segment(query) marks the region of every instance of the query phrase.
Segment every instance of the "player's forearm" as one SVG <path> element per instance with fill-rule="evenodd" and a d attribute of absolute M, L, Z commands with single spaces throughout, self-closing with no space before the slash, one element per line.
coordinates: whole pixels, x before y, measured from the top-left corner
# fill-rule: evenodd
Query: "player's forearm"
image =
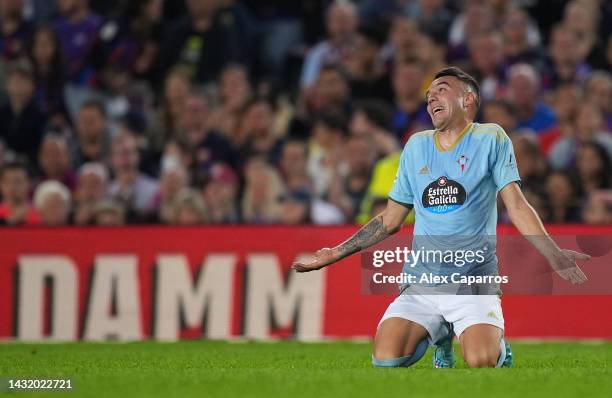
<path fill-rule="evenodd" d="M 385 223 L 384 213 L 377 216 L 371 220 L 347 240 L 334 248 L 338 260 L 357 252 L 372 246 L 380 242 L 396 232 L 400 229 L 400 225 Z"/>
<path fill-rule="evenodd" d="M 560 252 L 559 248 L 552 238 L 550 237 L 535 210 L 525 200 L 525 202 L 513 208 L 509 208 L 509 216 L 512 222 L 523 236 L 545 257 L 549 259 Z"/>

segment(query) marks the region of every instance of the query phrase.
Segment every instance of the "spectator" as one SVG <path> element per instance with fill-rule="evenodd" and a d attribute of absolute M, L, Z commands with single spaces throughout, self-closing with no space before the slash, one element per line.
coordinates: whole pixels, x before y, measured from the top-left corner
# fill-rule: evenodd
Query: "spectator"
<path fill-rule="evenodd" d="M 515 108 L 510 102 L 503 99 L 493 99 L 484 103 L 483 112 L 483 121 L 486 123 L 495 123 L 501 126 L 505 131 L 509 133 L 515 130 L 517 126 L 517 121 Z"/>
<path fill-rule="evenodd" d="M 577 173 L 581 192 L 583 196 L 587 196 L 596 191 L 611 188 L 611 177 L 610 170 L 612 170 L 612 164 L 609 154 L 604 147 L 596 143 L 590 142 L 579 147 L 576 158 Z"/>
<path fill-rule="evenodd" d="M 60 182 L 71 191 L 76 187 L 76 176 L 71 168 L 71 164 L 70 153 L 67 140 L 62 136 L 49 134 L 45 136 L 41 145 L 38 158 L 38 162 L 40 170 L 40 181 L 53 180 Z"/>
<path fill-rule="evenodd" d="M 175 201 L 179 193 L 189 187 L 189 176 L 187 172 L 180 164 L 177 163 L 173 165 L 168 165 L 162 170 L 160 178 L 158 199 L 156 199 L 158 211 L 158 218 L 161 223 L 172 223 L 175 218 Z"/>
<path fill-rule="evenodd" d="M 256 156 L 249 159 L 246 164 L 245 169 L 245 189 L 242 201 L 242 216 L 244 221 L 248 223 L 261 224 L 271 224 L 279 222 L 281 218 L 281 206 L 278 200 L 285 194 L 285 188 L 277 171 L 267 164 L 264 158 L 260 156 Z"/>
<path fill-rule="evenodd" d="M 343 178 L 335 178 L 333 183 L 330 186 L 327 195 L 327 200 L 341 210 L 347 220 L 353 220 L 356 216 L 361 203 L 366 195 L 367 189 L 369 185 L 372 171 L 376 160 L 376 150 L 371 137 L 362 135 L 363 136 L 353 136 L 349 138 L 345 149 L 348 168 L 348 174 Z"/>
<path fill-rule="evenodd" d="M 68 224 L 71 206 L 71 197 L 69 189 L 59 181 L 50 180 L 42 183 L 38 186 L 34 194 L 34 204 L 40 216 L 41 224 L 48 226 L 62 226 Z"/>
<path fill-rule="evenodd" d="M 412 134 L 419 131 L 431 128 L 431 121 L 428 113 L 424 94 L 421 89 L 425 76 L 425 72 L 417 58 L 409 58 L 398 62 L 394 65 L 392 81 L 394 94 L 394 105 L 395 109 L 394 120 L 394 130 L 400 142 L 405 143 Z"/>
<path fill-rule="evenodd" d="M 218 97 L 219 103 L 217 107 L 211 110 L 208 122 L 210 128 L 216 130 L 225 134 L 229 137 L 235 137 L 237 133 L 240 118 L 243 110 L 252 94 L 252 88 L 248 78 L 248 72 L 245 66 L 237 64 L 230 64 L 225 67 L 218 80 Z"/>
<path fill-rule="evenodd" d="M 220 162 L 232 165 L 236 165 L 236 154 L 229 141 L 224 135 L 219 132 L 209 129 L 208 124 L 208 104 L 206 100 L 202 95 L 194 94 L 190 94 L 187 98 L 179 117 L 179 123 L 181 135 L 195 152 L 195 168 L 194 183 L 200 187 L 209 178 L 210 169 L 215 162 Z"/>
<path fill-rule="evenodd" d="M 144 120 L 153 110 L 152 93 L 147 83 L 134 79 L 132 70 L 135 54 L 125 54 L 126 50 L 118 48 L 110 54 L 106 62 L 100 72 L 100 83 L 101 89 L 99 93 L 105 104 L 110 133 L 115 134 L 126 117 L 132 116 L 136 116 Z"/>
<path fill-rule="evenodd" d="M 13 63 L 9 68 L 7 75 L 7 82 L 8 102 L 0 107 L 0 137 L 6 144 L 9 149 L 24 155 L 31 164 L 35 164 L 41 140 L 46 124 L 46 120 L 43 113 L 34 100 L 34 93 L 35 87 L 32 73 L 29 65 L 22 63 Z"/>
<path fill-rule="evenodd" d="M 36 210 L 30 205 L 28 196 L 29 186 L 29 179 L 25 166 L 19 163 L 9 163 L 4 165 L 0 173 L 0 191 L 2 199 L 0 203 L 0 224 L 5 225 L 19 225 L 23 224 L 30 225 L 40 223 L 40 216 Z"/>
<path fill-rule="evenodd" d="M 547 72 L 543 77 L 543 84 L 545 89 L 549 89 L 557 87 L 560 83 L 576 83 L 581 84 L 587 77 L 591 71 L 589 65 L 584 62 L 584 56 L 580 51 L 580 45 L 579 40 L 575 33 L 566 27 L 561 25 L 554 27 L 552 32 L 549 47 L 550 58 L 547 67 Z"/>
<path fill-rule="evenodd" d="M 147 134 L 147 122 L 143 115 L 136 113 L 128 113 L 119 123 L 117 133 L 115 134 L 131 134 L 136 138 L 138 147 L 140 162 L 139 167 L 140 171 L 150 176 L 159 176 L 159 154 L 154 151 L 150 142 L 150 138 Z"/>
<path fill-rule="evenodd" d="M 510 8 L 503 17 L 502 26 L 502 32 L 504 37 L 505 51 L 505 56 L 509 64 L 526 63 L 532 64 L 538 70 L 542 69 L 543 57 L 539 50 L 540 40 L 540 34 L 525 11 L 519 8 Z"/>
<path fill-rule="evenodd" d="M 136 77 L 145 79 L 150 81 L 154 78 L 153 74 L 156 59 L 159 52 L 159 44 L 161 37 L 161 23 L 163 2 L 159 0 L 142 0 L 140 1 L 129 2 L 130 9 L 127 14 L 133 16 L 129 22 L 130 38 L 136 48 L 136 56 L 133 65 L 133 71 Z"/>
<path fill-rule="evenodd" d="M 184 139 L 178 139 L 167 142 L 160 160 L 160 167 L 162 171 L 168 168 L 175 167 L 177 164 L 183 166 L 190 176 L 190 180 L 194 182 L 195 169 L 196 165 L 195 160 L 195 149 Z"/>
<path fill-rule="evenodd" d="M 313 182 L 313 193 L 318 197 L 322 197 L 327 191 L 334 178 L 344 178 L 348 171 L 346 163 L 343 161 L 344 143 L 345 136 L 347 135 L 347 127 L 344 118 L 340 115 L 329 113 L 325 113 L 320 115 L 316 120 L 313 127 L 313 147 L 309 155 L 307 168 L 309 176 Z"/>
<path fill-rule="evenodd" d="M 601 113 L 597 107 L 589 103 L 583 103 L 578 109 L 576 119 L 575 127 L 571 134 L 564 137 L 557 142 L 553 147 L 549 155 L 549 161 L 552 167 L 556 169 L 563 169 L 574 165 L 577 148 L 592 141 L 597 143 L 603 147 L 608 156 L 612 156 L 612 134 L 601 131 L 602 121 L 602 117 Z"/>
<path fill-rule="evenodd" d="M 612 132 L 612 72 L 598 71 L 594 71 L 585 83 L 584 90 L 584 95 L 587 102 L 589 102 L 600 109 L 603 117 L 603 128 L 605 131 Z"/>
<path fill-rule="evenodd" d="M 204 186 L 203 194 L 209 215 L 209 221 L 216 224 L 236 223 L 239 222 L 239 212 L 237 207 L 238 199 L 238 178 L 235 172 L 228 166 L 221 164 L 215 164 L 212 168 L 209 182 Z"/>
<path fill-rule="evenodd" d="M 567 27 L 575 36 L 578 40 L 576 48 L 581 59 L 591 58 L 593 50 L 595 50 L 597 37 L 597 28 L 599 24 L 598 15 L 599 11 L 597 5 L 592 2 L 578 0 L 574 0 L 567 3 L 564 10 L 563 18 L 561 23 Z"/>
<path fill-rule="evenodd" d="M 104 21 L 102 17 L 92 12 L 89 7 L 88 0 L 58 0 L 58 9 L 60 16 L 54 23 L 53 27 L 58 37 L 63 53 L 63 58 L 67 61 L 66 70 L 68 79 L 71 83 L 81 86 L 97 86 L 97 69 L 101 63 L 98 57 L 100 56 L 99 50 L 100 32 Z"/>
<path fill-rule="evenodd" d="M 398 142 L 393 131 L 393 113 L 390 107 L 382 100 L 366 100 L 356 104 L 350 123 L 350 130 L 351 134 L 361 136 L 366 136 L 375 143 L 377 157 L 389 155 L 400 151 Z"/>
<path fill-rule="evenodd" d="M 158 194 L 158 185 L 156 181 L 149 177 L 143 174 L 138 170 L 139 156 L 136 139 L 133 135 L 127 134 L 122 134 L 113 138 L 111 148 L 111 162 L 114 178 L 109 189 L 110 197 L 125 206 L 127 222 L 141 222 L 150 221 L 151 216 L 155 214 L 155 200 Z"/>
<path fill-rule="evenodd" d="M 308 149 L 306 143 L 300 140 L 288 140 L 283 144 L 279 167 L 285 184 L 290 191 L 301 191 L 312 192 L 312 182 L 308 174 L 307 169 Z"/>
<path fill-rule="evenodd" d="M 324 65 L 334 64 L 342 64 L 350 54 L 354 51 L 354 47 L 358 22 L 358 16 L 356 8 L 350 1 L 334 0 L 326 11 L 326 19 L 327 39 L 318 43 L 307 53 L 302 71 L 300 84 L 303 89 L 307 89 L 313 86 L 318 79 L 319 74 Z"/>
<path fill-rule="evenodd" d="M 418 49 L 415 56 L 423 66 L 425 73 L 425 78 L 422 84 L 421 91 L 425 92 L 433 80 L 435 75 L 441 70 L 447 67 L 446 60 L 446 44 L 426 34 L 419 34 L 417 38 L 416 43 Z"/>
<path fill-rule="evenodd" d="M 95 225 L 102 226 L 121 226 L 125 224 L 126 213 L 125 209 L 122 204 L 114 201 L 108 200 L 104 200 L 97 203 L 95 207 L 94 214 Z"/>
<path fill-rule="evenodd" d="M 473 1 L 466 1 L 462 12 L 455 17 L 450 27 L 448 41 L 450 47 L 449 56 L 450 60 L 462 59 L 467 56 L 467 46 L 471 37 L 488 32 L 494 29 L 496 24 L 495 17 L 493 10 L 489 4 L 485 2 Z"/>
<path fill-rule="evenodd" d="M 58 38 L 54 30 L 49 25 L 44 25 L 36 30 L 33 36 L 32 42 L 28 49 L 29 59 L 33 66 L 36 85 L 36 92 L 35 97 L 39 106 L 46 116 L 51 126 L 58 130 L 62 130 L 68 127 L 69 122 L 68 111 L 64 99 L 64 87 L 66 80 L 65 61 L 63 57 Z"/>
<path fill-rule="evenodd" d="M 78 182 L 74 194 L 74 201 L 73 222 L 77 225 L 90 225 L 95 223 L 96 215 L 96 207 L 98 203 L 106 199 L 108 194 L 108 190 L 109 178 L 106 166 L 100 163 L 92 163 L 85 163 L 79 170 L 78 175 Z"/>
<path fill-rule="evenodd" d="M 12 61 L 22 56 L 32 33 L 32 26 L 28 23 L 24 17 L 24 0 L 4 0 L 0 2 L 0 60 L 5 61 Z"/>
<path fill-rule="evenodd" d="M 155 119 L 151 126 L 151 131 L 149 132 L 151 144 L 154 150 L 161 151 L 166 143 L 177 138 L 179 134 L 179 119 L 187 98 L 192 89 L 189 80 L 186 75 L 178 70 L 172 70 L 166 77 L 164 83 L 163 95 L 161 100 L 161 104 L 156 113 Z"/>
<path fill-rule="evenodd" d="M 188 16 L 180 19 L 173 24 L 164 35 L 159 56 L 160 64 L 160 72 L 162 76 L 174 67 L 180 68 L 190 79 L 200 84 L 205 84 L 215 80 L 226 64 L 232 62 L 239 62 L 248 63 L 248 49 L 242 39 L 240 28 L 236 23 L 236 18 L 228 18 L 219 13 L 220 2 L 208 0 L 186 0 Z"/>
<path fill-rule="evenodd" d="M 109 134 L 107 124 L 106 112 L 102 103 L 95 101 L 88 101 L 82 105 L 77 116 L 75 128 L 75 136 L 73 136 L 71 145 L 73 165 L 77 168 L 88 162 L 100 162 L 104 163 L 108 160 L 109 142 Z"/>
<path fill-rule="evenodd" d="M 559 138 L 560 134 L 557 117 L 553 110 L 539 99 L 541 85 L 539 76 L 534 68 L 527 64 L 519 64 L 511 66 L 508 73 L 509 87 L 508 98 L 516 110 L 518 122 L 517 128 L 527 128 L 533 130 L 538 136 L 543 152 L 547 153 L 552 144 Z"/>
<path fill-rule="evenodd" d="M 608 225 L 612 224 L 612 200 L 610 200 L 610 193 L 606 194 L 603 192 L 596 192 L 589 196 L 589 199 L 583 211 L 583 217 L 586 224 L 597 225 Z"/>
<path fill-rule="evenodd" d="M 206 223 L 208 219 L 205 204 L 201 196 L 195 191 L 188 189 L 184 189 L 177 194 L 173 202 L 172 215 L 171 223 L 177 225 L 194 225 Z"/>
<path fill-rule="evenodd" d="M 522 182 L 522 186 L 536 191 L 545 183 L 544 178 L 546 171 L 546 166 L 545 161 L 540 150 L 539 143 L 536 136 L 532 133 L 528 131 L 522 131 L 520 130 L 510 135 L 513 144 L 516 161 Z"/>
<path fill-rule="evenodd" d="M 387 64 L 388 69 L 394 64 L 396 60 L 402 60 L 407 58 L 416 57 L 418 52 L 418 39 L 421 34 L 419 30 L 417 22 L 413 19 L 401 14 L 393 17 L 389 35 L 389 43 L 382 51 L 382 55 Z"/>
<path fill-rule="evenodd" d="M 385 41 L 385 33 L 373 27 L 363 26 L 359 28 L 355 41 L 355 50 L 349 55 L 345 64 L 350 77 L 351 93 L 353 99 L 358 99 L 375 97 L 382 98 L 389 98 L 391 94 L 390 82 L 385 72 L 383 60 L 380 55 L 382 46 Z"/>
<path fill-rule="evenodd" d="M 350 86 L 348 77 L 343 69 L 337 66 L 329 65 L 322 67 L 310 95 L 307 99 L 307 104 L 310 116 L 324 110 L 335 110 L 339 112 L 347 112 L 350 107 Z"/>
<path fill-rule="evenodd" d="M 310 223 L 311 196 L 307 191 L 301 190 L 295 190 L 297 191 L 292 191 L 283 196 L 281 200 L 281 216 L 280 223 L 286 225 L 298 225 Z"/>
<path fill-rule="evenodd" d="M 470 60 L 475 70 L 473 75 L 479 80 L 482 101 L 488 101 L 493 99 L 502 95 L 505 82 L 505 64 L 504 43 L 501 34 L 494 31 L 474 35 L 470 40 L 469 43 Z"/>
<path fill-rule="evenodd" d="M 570 178 L 567 174 L 557 170 L 549 175 L 546 182 L 546 189 L 551 209 L 549 222 L 560 223 L 576 223 L 581 221 L 581 216 L 578 204 L 576 189 Z"/>
<path fill-rule="evenodd" d="M 580 102 L 582 98 L 580 90 L 578 86 L 572 83 L 565 83 L 559 85 L 552 94 L 551 104 L 558 119 L 559 129 L 563 137 L 570 136 L 573 132 Z"/>
<path fill-rule="evenodd" d="M 407 7 L 407 13 L 418 22 L 421 30 L 431 36 L 439 40 L 443 40 L 447 38 L 451 22 L 452 22 L 452 16 L 448 9 L 445 6 L 445 2 L 442 0 L 419 0 L 414 2 L 410 2 Z"/>
<path fill-rule="evenodd" d="M 273 134 L 274 112 L 273 106 L 266 98 L 256 98 L 246 105 L 240 125 L 239 130 L 239 135 L 234 142 L 234 144 L 243 159 L 247 158 L 255 154 L 265 154 L 269 163 L 276 164 L 280 157 L 282 142 Z M 226 163 L 232 163 L 227 158 Z"/>

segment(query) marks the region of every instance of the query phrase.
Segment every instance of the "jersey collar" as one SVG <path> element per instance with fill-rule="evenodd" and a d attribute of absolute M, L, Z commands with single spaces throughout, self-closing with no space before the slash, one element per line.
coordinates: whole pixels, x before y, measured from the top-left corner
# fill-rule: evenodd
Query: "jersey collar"
<path fill-rule="evenodd" d="M 469 131 L 473 124 L 473 122 L 469 122 L 466 126 L 462 131 L 455 142 L 454 143 L 451 147 L 447 149 L 443 149 L 439 142 L 439 132 L 436 130 L 434 134 L 434 143 L 437 150 L 441 152 L 448 152 L 453 151 L 466 134 Z"/>

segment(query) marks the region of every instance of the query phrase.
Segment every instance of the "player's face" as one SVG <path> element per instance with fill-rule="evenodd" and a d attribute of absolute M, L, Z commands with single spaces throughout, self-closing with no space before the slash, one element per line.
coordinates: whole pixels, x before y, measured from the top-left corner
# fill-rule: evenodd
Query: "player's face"
<path fill-rule="evenodd" d="M 442 129 L 448 126 L 452 120 L 460 114 L 464 114 L 465 110 L 462 105 L 464 93 L 464 88 L 457 78 L 450 76 L 444 76 L 433 81 L 429 87 L 426 94 L 427 106 L 427 110 L 431 118 L 433 126 L 437 129 Z"/>

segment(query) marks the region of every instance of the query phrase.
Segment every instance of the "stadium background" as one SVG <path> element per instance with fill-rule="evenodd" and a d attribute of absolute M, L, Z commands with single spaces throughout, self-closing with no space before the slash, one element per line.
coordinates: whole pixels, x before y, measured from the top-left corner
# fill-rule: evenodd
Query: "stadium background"
<path fill-rule="evenodd" d="M 424 107 L 424 91 L 436 70 L 455 64 L 474 74 L 481 83 L 483 102 L 478 121 L 499 123 L 512 138 L 526 196 L 555 234 L 610 237 L 612 225 L 612 35 L 612 5 L 606 1 L 467 1 L 418 0 L 306 1 L 301 2 L 208 0 L 169 1 L 0 0 L 0 166 L 0 243 L 0 338 L 24 340 L 109 340 L 246 337 L 259 339 L 294 336 L 303 339 L 370 337 L 390 297 L 360 294 L 358 256 L 322 273 L 297 277 L 287 270 L 293 259 L 340 241 L 383 207 L 394 177 L 403 144 L 414 132 L 432 127 Z M 612 338 L 610 296 L 504 297 L 509 337 Z M 502 233 L 513 233 L 501 204 L 498 217 Z"/>

